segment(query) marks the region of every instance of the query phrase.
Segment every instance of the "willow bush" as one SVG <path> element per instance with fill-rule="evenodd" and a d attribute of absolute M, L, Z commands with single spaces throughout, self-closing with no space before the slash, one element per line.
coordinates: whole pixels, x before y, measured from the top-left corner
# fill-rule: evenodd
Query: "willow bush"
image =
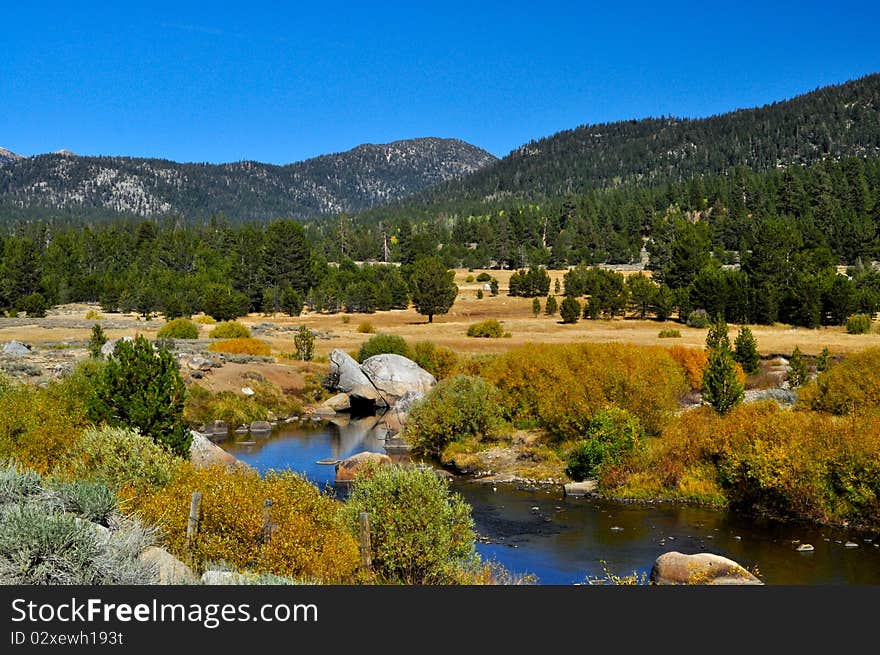
<path fill-rule="evenodd" d="M 578 438 L 584 434 L 596 412 L 609 405 L 617 406 L 635 415 L 650 434 L 659 432 L 678 406 L 679 399 L 687 389 L 684 372 L 665 349 L 618 344 L 577 343 L 560 345 L 530 345 L 515 349 L 493 359 L 483 368 L 482 375 L 499 390 L 500 402 L 507 418 L 515 422 L 536 422 L 557 438 L 566 439 Z"/>

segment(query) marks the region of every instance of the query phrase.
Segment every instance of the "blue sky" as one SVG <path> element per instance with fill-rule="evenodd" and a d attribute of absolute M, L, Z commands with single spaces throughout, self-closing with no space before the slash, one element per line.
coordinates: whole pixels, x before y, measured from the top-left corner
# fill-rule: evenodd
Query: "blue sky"
<path fill-rule="evenodd" d="M 0 23 L 0 145 L 26 155 L 66 148 L 81 154 L 149 156 L 178 160 L 219 162 L 246 159 L 284 163 L 356 146 L 422 136 L 459 137 L 501 156 L 527 141 L 582 124 L 660 115 L 703 116 L 783 99 L 822 86 L 880 71 L 880 2 L 718 3 L 659 3 L 515 2 L 493 3 L 321 3 L 154 3 L 5 2 Z"/>

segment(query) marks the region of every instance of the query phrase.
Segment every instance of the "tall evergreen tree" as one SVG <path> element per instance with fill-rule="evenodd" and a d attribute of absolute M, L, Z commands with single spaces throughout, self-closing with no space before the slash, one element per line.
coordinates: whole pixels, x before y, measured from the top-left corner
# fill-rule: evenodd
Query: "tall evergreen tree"
<path fill-rule="evenodd" d="M 428 323 L 433 322 L 434 315 L 447 313 L 452 306 L 459 290 L 454 281 L 454 271 L 448 270 L 439 259 L 434 257 L 418 260 L 414 265 L 410 280 L 413 303 L 417 312 L 428 317 Z"/>

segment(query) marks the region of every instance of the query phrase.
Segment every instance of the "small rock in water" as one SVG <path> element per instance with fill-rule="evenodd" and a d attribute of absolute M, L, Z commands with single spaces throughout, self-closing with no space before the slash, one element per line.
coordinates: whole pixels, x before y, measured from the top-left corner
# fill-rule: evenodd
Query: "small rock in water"
<path fill-rule="evenodd" d="M 536 512 L 540 510 L 541 509 L 537 506 L 532 506 L 530 510 Z"/>
<path fill-rule="evenodd" d="M 848 541 L 843 545 L 847 548 L 858 548 L 860 544 L 850 541 Z"/>
<path fill-rule="evenodd" d="M 613 526 L 609 529 L 612 531 L 623 531 L 624 529 L 623 527 L 617 526 Z"/>
<path fill-rule="evenodd" d="M 671 540 L 675 540 L 675 537 L 673 536 L 669 536 L 668 539 Z"/>
<path fill-rule="evenodd" d="M 732 538 L 735 540 L 741 540 L 742 538 L 741 536 L 737 535 L 736 535 Z"/>
<path fill-rule="evenodd" d="M 792 540 L 791 542 L 792 544 L 796 544 L 800 543 L 800 540 Z"/>
<path fill-rule="evenodd" d="M 810 552 L 814 551 L 814 549 L 813 545 L 806 543 L 799 545 L 796 550 L 798 552 Z"/>

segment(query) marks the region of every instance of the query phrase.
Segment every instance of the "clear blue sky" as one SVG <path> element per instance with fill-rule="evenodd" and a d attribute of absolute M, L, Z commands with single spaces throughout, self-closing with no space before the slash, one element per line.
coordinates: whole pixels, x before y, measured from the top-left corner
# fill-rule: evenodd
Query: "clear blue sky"
<path fill-rule="evenodd" d="M 219 162 L 246 159 L 284 163 L 356 146 L 422 136 L 460 137 L 500 156 L 530 140 L 582 124 L 658 115 L 703 116 L 781 99 L 880 70 L 880 2 L 861 2 L 721 3 L 615 2 L 599 5 L 545 1 L 482 3 L 319 3 L 277 2 L 147 3 L 13 2 L 4 2 L 0 28 L 0 145 L 26 155 L 66 148 L 81 154 L 153 156 L 177 160 Z"/>

